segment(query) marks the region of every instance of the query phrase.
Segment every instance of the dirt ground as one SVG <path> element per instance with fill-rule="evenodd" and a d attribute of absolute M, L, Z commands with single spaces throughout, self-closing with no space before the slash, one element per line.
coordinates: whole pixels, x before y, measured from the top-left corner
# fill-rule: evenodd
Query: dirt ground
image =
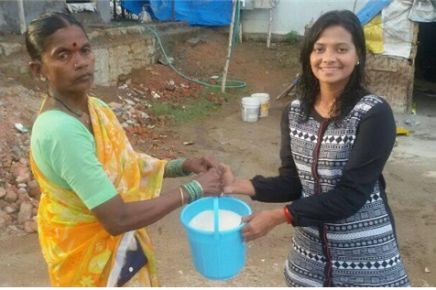
<path fill-rule="evenodd" d="M 238 97 L 225 104 L 220 112 L 212 114 L 204 120 L 179 126 L 168 126 L 160 128 L 159 134 L 165 134 L 172 137 L 160 141 L 161 146 L 174 147 L 179 156 L 196 156 L 211 155 L 231 166 L 238 178 L 249 178 L 259 174 L 271 176 L 276 174 L 279 163 L 279 148 L 280 138 L 279 123 L 282 110 L 291 98 L 276 101 L 275 97 L 287 83 L 291 82 L 297 68 L 290 62 L 284 63 L 278 60 L 283 53 L 293 53 L 282 49 L 267 51 L 262 44 L 246 43 L 237 49 L 231 77 L 243 79 L 249 83 L 246 94 L 262 91 L 268 92 L 273 96 L 269 116 L 256 123 L 245 123 L 241 121 Z M 421 107 L 417 103 L 419 124 L 413 127 L 414 133 L 409 136 L 400 136 L 384 171 L 388 186 L 387 193 L 395 218 L 400 250 L 413 286 L 436 286 L 436 231 L 436 198 L 434 194 L 436 186 L 436 132 L 433 125 L 436 121 L 436 98 L 431 99 L 422 97 L 416 98 L 426 103 Z M 187 238 L 179 219 L 180 208 L 149 228 L 154 242 L 162 286 L 243 286 L 247 287 L 270 286 L 286 286 L 283 277 L 284 262 L 290 247 L 293 230 L 290 226 L 278 226 L 266 236 L 248 244 L 246 266 L 236 278 L 226 281 L 211 281 L 204 278 L 195 271 L 191 260 Z M 26 235 L 12 233 L 0 239 L 0 286 L 50 286 L 46 267 L 40 251 L 37 234 Z M 177 46 L 174 50 L 187 56 L 179 58 L 185 71 L 193 72 L 200 67 L 210 75 L 219 73 L 221 62 L 209 62 L 211 49 L 217 49 L 217 44 L 225 47 L 225 37 L 206 34 L 207 42 L 199 45 L 195 50 L 187 46 Z M 261 204 L 242 197 L 255 211 L 281 207 L 281 204 Z M 186 179 L 172 179 L 165 182 L 163 192 L 181 184 Z M 407 116 L 397 115 L 397 124 L 403 127 Z M 148 144 L 138 143 L 136 149 L 145 151 L 150 148 Z M 183 141 L 194 141 L 192 146 L 184 146 Z M 191 60 L 198 56 L 198 61 Z M 426 273 L 425 267 L 431 272 Z"/>

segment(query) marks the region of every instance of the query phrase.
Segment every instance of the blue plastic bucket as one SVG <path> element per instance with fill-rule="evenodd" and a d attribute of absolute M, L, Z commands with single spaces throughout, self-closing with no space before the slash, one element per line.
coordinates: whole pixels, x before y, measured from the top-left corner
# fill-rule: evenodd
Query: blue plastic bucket
<path fill-rule="evenodd" d="M 196 229 L 189 226 L 190 221 L 197 215 L 206 210 L 214 210 L 214 205 L 220 209 L 232 211 L 242 216 L 251 215 L 251 209 L 247 204 L 240 200 L 231 197 L 211 198 L 204 198 L 186 206 L 181 213 L 180 219 L 186 231 L 188 238 L 195 267 L 197 271 L 208 279 L 217 280 L 224 280 L 229 279 L 236 275 L 244 267 L 246 258 L 246 246 L 243 242 L 241 233 L 241 229 L 246 223 L 242 224 L 235 228 L 219 232 L 217 222 L 217 211 L 215 211 L 215 232 Z"/>

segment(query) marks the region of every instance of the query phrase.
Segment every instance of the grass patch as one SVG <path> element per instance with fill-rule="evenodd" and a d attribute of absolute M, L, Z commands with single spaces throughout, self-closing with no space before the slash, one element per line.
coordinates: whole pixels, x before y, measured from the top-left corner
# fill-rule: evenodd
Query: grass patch
<path fill-rule="evenodd" d="M 180 124 L 193 121 L 201 120 L 205 115 L 215 111 L 221 106 L 210 101 L 205 98 L 200 99 L 191 99 L 182 103 L 177 103 L 175 104 L 167 102 L 160 102 L 156 101 L 152 103 L 152 107 L 150 109 L 156 117 L 167 119 L 177 124 Z"/>
<path fill-rule="evenodd" d="M 224 104 L 228 102 L 232 99 L 245 95 L 246 88 L 233 90 L 225 94 L 221 93 L 220 89 L 205 88 L 201 95 L 195 98 L 183 98 L 175 103 L 156 100 L 151 103 L 152 107 L 148 109 L 156 118 L 165 119 L 165 120 L 175 124 L 182 124 L 188 122 L 202 121 L 206 116 L 209 117 L 214 114 L 222 108 Z"/>
<path fill-rule="evenodd" d="M 285 35 L 285 42 L 286 42 L 292 45 L 297 45 L 301 42 L 302 38 L 296 31 L 292 30 L 290 32 Z"/>

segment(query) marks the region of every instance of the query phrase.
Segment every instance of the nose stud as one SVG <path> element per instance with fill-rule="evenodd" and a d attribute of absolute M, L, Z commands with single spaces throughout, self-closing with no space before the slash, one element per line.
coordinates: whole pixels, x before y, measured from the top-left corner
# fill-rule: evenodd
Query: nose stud
<path fill-rule="evenodd" d="M 78 64 L 76 64 L 78 63 L 74 64 L 74 68 L 77 68 Z"/>

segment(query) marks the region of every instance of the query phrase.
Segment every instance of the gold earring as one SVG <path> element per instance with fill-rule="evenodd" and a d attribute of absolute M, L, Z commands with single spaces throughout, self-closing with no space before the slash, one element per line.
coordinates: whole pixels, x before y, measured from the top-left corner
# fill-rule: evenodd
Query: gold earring
<path fill-rule="evenodd" d="M 359 65 L 360 63 L 360 61 L 357 61 L 356 65 Z"/>

